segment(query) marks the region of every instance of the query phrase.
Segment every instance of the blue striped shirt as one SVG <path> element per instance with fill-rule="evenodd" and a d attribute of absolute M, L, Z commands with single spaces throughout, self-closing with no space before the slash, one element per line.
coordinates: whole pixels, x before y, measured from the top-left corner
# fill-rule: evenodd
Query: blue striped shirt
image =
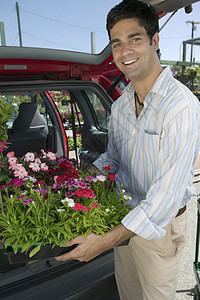
<path fill-rule="evenodd" d="M 128 215 L 121 221 L 126 228 L 146 239 L 153 239 L 162 238 L 165 234 L 164 228 L 174 219 L 179 209 L 186 205 L 191 196 L 196 195 L 196 190 L 193 186 L 194 172 L 194 163 L 200 148 L 200 105 L 198 100 L 187 87 L 182 84 L 173 77 L 169 67 L 165 68 L 157 79 L 144 101 L 144 106 L 137 119 L 136 114 L 133 85 L 130 83 L 123 94 L 112 106 L 111 121 L 109 129 L 109 139 L 107 151 L 98 158 L 93 164 L 102 171 L 105 166 L 111 165 L 111 171 L 116 174 L 116 184 L 118 191 L 122 185 L 126 192 L 131 197 L 128 204 L 131 204 L 132 209 Z"/>

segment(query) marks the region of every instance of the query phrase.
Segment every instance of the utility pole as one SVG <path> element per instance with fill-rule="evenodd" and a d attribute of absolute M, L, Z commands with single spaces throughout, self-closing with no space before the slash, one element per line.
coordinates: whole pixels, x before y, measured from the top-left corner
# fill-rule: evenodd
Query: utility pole
<path fill-rule="evenodd" d="M 190 21 L 186 21 L 187 24 L 190 23 L 192 24 L 192 28 L 191 39 L 195 38 L 194 37 L 194 32 L 196 29 L 195 23 L 196 24 L 200 24 L 200 22 Z M 191 44 L 191 50 L 190 63 L 193 63 L 193 44 Z"/>
<path fill-rule="evenodd" d="M 91 53 L 94 54 L 96 53 L 95 46 L 95 32 L 91 32 Z"/>
<path fill-rule="evenodd" d="M 1 40 L 1 44 L 2 46 L 6 46 L 5 33 L 4 26 L 4 22 L 0 22 L 0 30 Z"/>
<path fill-rule="evenodd" d="M 21 30 L 20 21 L 19 10 L 19 6 L 17 1 L 16 4 L 16 8 L 17 16 L 18 24 L 19 38 L 20 47 L 22 47 L 22 39 Z"/>

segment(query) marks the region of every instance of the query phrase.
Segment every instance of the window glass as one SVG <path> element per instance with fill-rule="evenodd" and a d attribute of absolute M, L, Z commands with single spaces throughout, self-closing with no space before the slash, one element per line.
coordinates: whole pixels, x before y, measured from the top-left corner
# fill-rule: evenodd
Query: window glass
<path fill-rule="evenodd" d="M 19 105 L 24 102 L 31 102 L 31 96 L 26 94 L 16 94 L 10 95 L 12 94 L 6 94 L 8 95 L 1 94 L 0 97 L 0 101 L 3 100 L 7 102 L 8 103 L 13 105 L 13 108 L 12 112 L 11 117 L 7 124 L 8 124 L 9 129 L 12 128 L 12 125 L 14 121 L 18 115 L 19 111 Z"/>
<path fill-rule="evenodd" d="M 109 122 L 110 118 L 110 114 L 104 107 L 102 103 L 99 98 L 98 98 L 96 94 L 95 94 L 91 91 L 87 90 L 86 92 L 89 99 L 94 109 L 94 111 L 96 115 L 99 126 L 103 129 L 108 129 Z"/>
<path fill-rule="evenodd" d="M 71 127 L 72 121 L 72 114 L 70 100 L 70 92 L 66 90 L 61 90 L 59 91 L 49 91 L 50 96 L 51 96 L 55 103 L 58 109 L 65 127 L 67 127 L 65 128 Z M 73 105 L 74 116 L 75 120 L 75 124 L 77 124 L 79 122 L 83 122 L 83 118 L 81 113 L 77 105 Z"/>

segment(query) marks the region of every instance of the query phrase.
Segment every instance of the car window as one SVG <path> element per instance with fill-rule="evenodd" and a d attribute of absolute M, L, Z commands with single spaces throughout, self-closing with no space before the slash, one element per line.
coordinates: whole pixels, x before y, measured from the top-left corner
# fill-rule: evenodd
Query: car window
<path fill-rule="evenodd" d="M 3 100 L 7 102 L 8 103 L 13 105 L 13 109 L 12 112 L 11 117 L 7 124 L 9 129 L 11 129 L 14 121 L 17 117 L 19 113 L 19 107 L 21 103 L 25 102 L 29 103 L 33 100 L 31 100 L 31 96 L 26 94 L 7 94 L 1 94 L 0 97 L 0 101 Z"/>
<path fill-rule="evenodd" d="M 93 107 L 99 125 L 102 129 L 107 130 L 109 125 L 110 115 L 110 113 L 104 108 L 103 104 L 100 100 L 96 94 L 89 90 L 87 90 L 85 91 Z"/>
<path fill-rule="evenodd" d="M 54 91 L 50 90 L 52 91 L 48 91 L 51 97 L 56 105 L 58 109 L 63 122 L 65 128 L 67 129 L 71 129 L 72 119 L 72 106 L 73 108 L 73 112 L 76 126 L 79 122 L 83 123 L 83 117 L 78 106 L 76 105 L 71 105 L 71 98 L 70 91 L 66 90 L 60 90 Z"/>
<path fill-rule="evenodd" d="M 33 96 L 26 93 L 17 94 L 15 93 L 13 94 L 2 94 L 0 95 L 0 99 L 4 100 L 8 103 L 13 105 L 13 109 L 10 120 L 9 120 L 7 124 L 9 129 L 12 129 L 13 124 L 15 119 L 18 117 L 19 113 L 19 107 L 20 107 L 22 103 L 36 103 L 40 113 L 42 117 L 46 120 L 48 124 L 52 124 L 51 119 L 47 111 L 47 108 L 40 94 L 37 94 Z"/>

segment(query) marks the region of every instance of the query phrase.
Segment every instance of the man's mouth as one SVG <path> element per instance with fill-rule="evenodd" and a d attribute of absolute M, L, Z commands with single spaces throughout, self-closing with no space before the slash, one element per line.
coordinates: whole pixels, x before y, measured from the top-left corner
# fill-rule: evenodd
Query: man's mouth
<path fill-rule="evenodd" d="M 134 60 L 124 61 L 123 64 L 125 65 L 129 65 L 136 62 L 138 59 L 132 59 Z"/>

